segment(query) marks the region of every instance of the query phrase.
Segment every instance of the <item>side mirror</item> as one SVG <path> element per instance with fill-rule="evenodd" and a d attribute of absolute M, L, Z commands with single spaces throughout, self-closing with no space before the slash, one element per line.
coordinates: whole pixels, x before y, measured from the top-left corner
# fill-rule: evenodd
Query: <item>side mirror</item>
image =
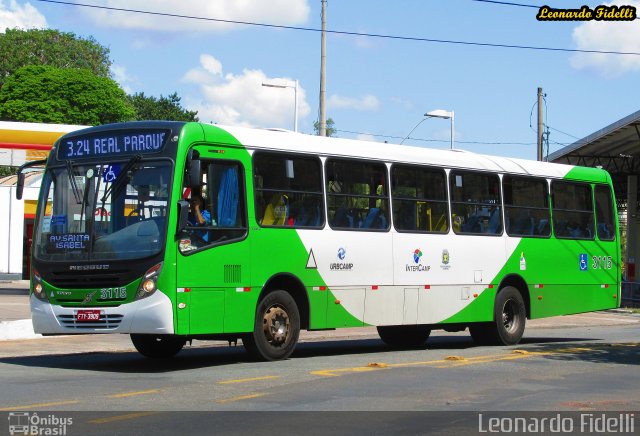
<path fill-rule="evenodd" d="M 21 200 L 23 196 L 25 177 L 24 173 L 20 172 L 17 173 L 16 194 L 16 199 Z"/>
<path fill-rule="evenodd" d="M 201 162 L 198 158 L 190 161 L 188 173 L 188 181 L 189 187 L 196 187 L 200 185 L 201 179 Z"/>
<path fill-rule="evenodd" d="M 178 212 L 177 235 L 179 235 L 185 230 L 188 225 L 188 218 L 189 210 L 190 206 L 188 201 L 184 200 L 178 200 Z"/>

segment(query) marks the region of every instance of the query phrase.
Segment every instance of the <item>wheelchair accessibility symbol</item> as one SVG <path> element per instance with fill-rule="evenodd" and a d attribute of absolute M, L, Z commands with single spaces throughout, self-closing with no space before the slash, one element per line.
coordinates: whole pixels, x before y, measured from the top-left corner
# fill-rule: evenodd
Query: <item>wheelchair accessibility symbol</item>
<path fill-rule="evenodd" d="M 579 267 L 580 265 L 580 271 L 587 271 L 588 269 L 588 255 L 586 254 L 580 254 L 579 256 L 580 262 Z"/>
<path fill-rule="evenodd" d="M 104 171 L 103 174 L 103 181 L 106 183 L 113 182 L 117 177 L 120 171 L 120 166 L 116 164 L 117 165 L 108 165 Z"/>

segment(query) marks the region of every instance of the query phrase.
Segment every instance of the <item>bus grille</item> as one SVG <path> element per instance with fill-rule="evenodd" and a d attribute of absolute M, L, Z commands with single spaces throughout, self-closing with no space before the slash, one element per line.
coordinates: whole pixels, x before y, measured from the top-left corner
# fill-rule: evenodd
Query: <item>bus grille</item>
<path fill-rule="evenodd" d="M 58 288 L 71 289 L 95 288 L 110 287 L 116 287 L 123 286 L 133 281 L 137 276 L 136 271 L 120 270 L 111 270 L 107 272 L 85 271 L 53 271 L 47 276 L 47 281 Z"/>
<path fill-rule="evenodd" d="M 123 315 L 117 314 L 111 314 L 101 315 L 99 321 L 83 322 L 77 322 L 74 314 L 63 314 L 57 316 L 58 320 L 63 327 L 81 330 L 82 329 L 92 329 L 96 328 L 107 329 L 114 329 L 118 327 L 122 321 Z"/>

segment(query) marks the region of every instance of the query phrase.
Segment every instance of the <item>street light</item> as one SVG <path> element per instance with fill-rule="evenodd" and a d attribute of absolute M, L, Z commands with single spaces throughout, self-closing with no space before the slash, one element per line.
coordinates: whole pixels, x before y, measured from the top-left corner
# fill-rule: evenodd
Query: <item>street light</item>
<path fill-rule="evenodd" d="M 453 149 L 454 139 L 454 111 L 448 111 L 440 109 L 425 113 L 424 116 L 427 118 L 433 117 L 437 118 L 450 119 L 451 121 L 450 148 Z"/>
<path fill-rule="evenodd" d="M 294 88 L 294 131 L 297 132 L 298 130 L 298 80 L 294 80 L 294 84 L 282 84 L 268 83 L 262 82 L 262 86 L 266 87 L 279 88 L 283 89 L 286 88 Z"/>

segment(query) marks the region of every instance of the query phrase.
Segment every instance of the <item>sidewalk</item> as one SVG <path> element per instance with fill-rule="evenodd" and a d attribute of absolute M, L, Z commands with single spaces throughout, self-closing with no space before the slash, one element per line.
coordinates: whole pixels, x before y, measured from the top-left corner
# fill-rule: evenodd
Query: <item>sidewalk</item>
<path fill-rule="evenodd" d="M 44 337 L 34 334 L 30 322 L 30 310 L 28 298 L 28 281 L 0 282 L 0 358 L 23 356 L 70 354 L 94 352 L 134 351 L 128 335 L 119 334 L 85 335 L 77 335 Z M 617 325 L 621 326 L 636 325 L 640 326 L 640 315 L 617 310 L 554 317 L 527 321 L 527 329 L 585 327 Z M 376 327 L 364 327 L 310 332 L 302 331 L 300 335 L 300 342 L 344 339 L 378 339 Z M 214 341 L 193 341 L 193 347 L 227 346 L 226 342 Z M 17 336 L 28 339 L 8 339 L 17 328 Z M 21 330 L 27 328 L 30 332 Z"/>

